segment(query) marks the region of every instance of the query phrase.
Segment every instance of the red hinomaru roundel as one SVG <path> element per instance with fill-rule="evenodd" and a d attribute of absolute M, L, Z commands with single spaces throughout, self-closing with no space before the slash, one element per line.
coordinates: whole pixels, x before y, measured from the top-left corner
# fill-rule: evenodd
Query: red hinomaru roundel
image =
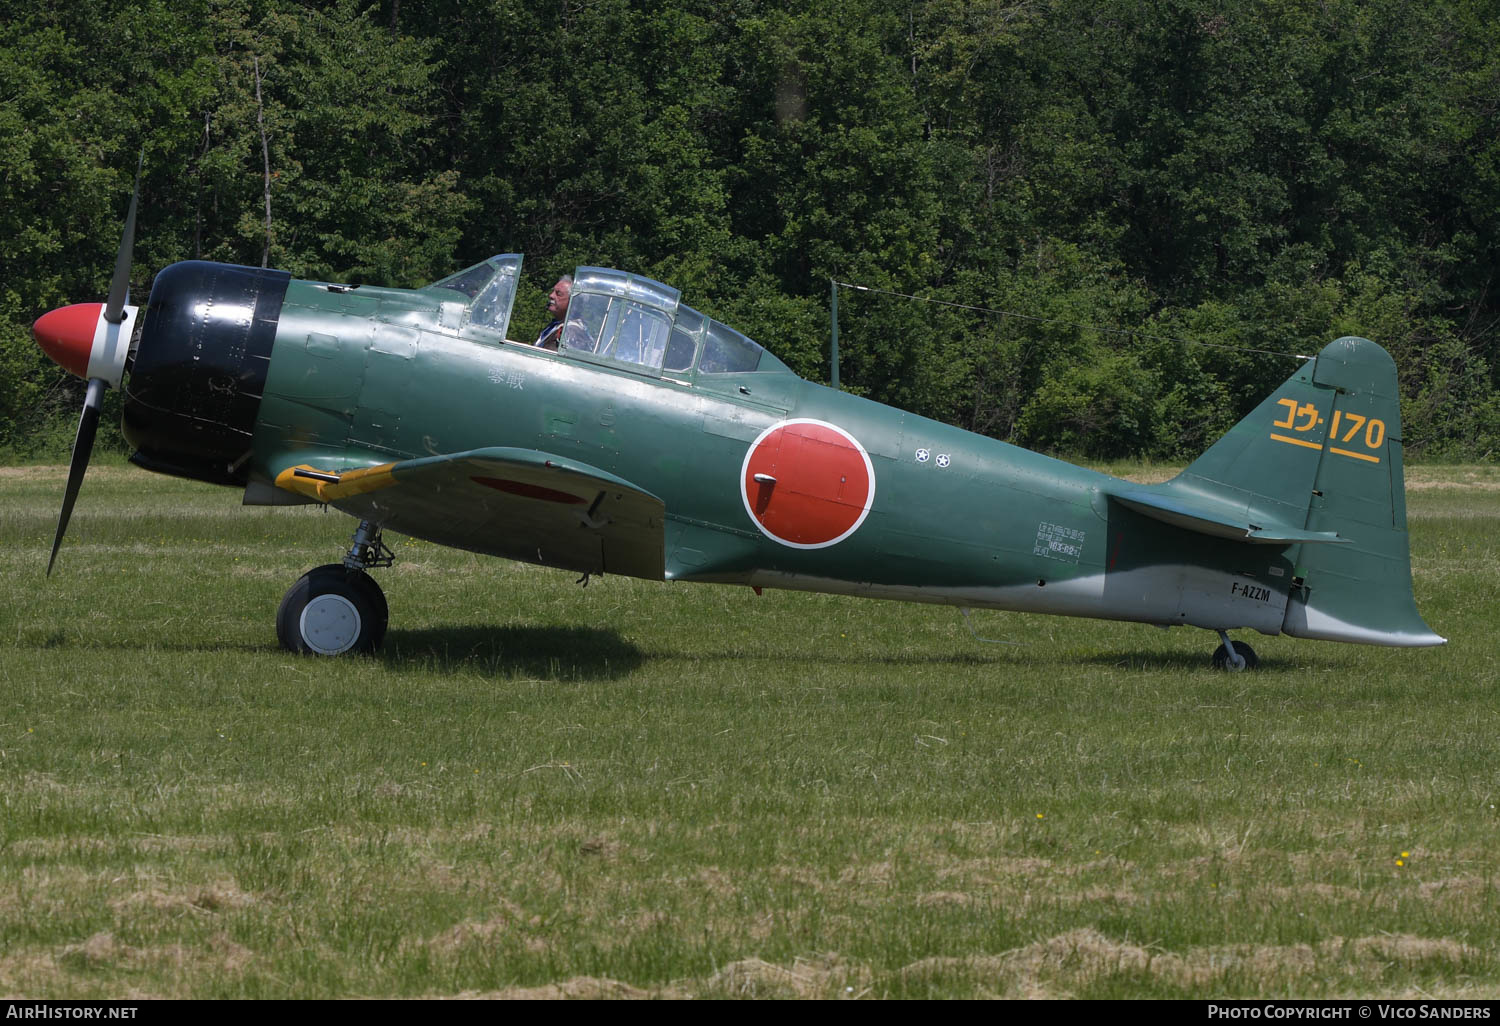
<path fill-rule="evenodd" d="M 862 524 L 871 509 L 875 492 L 874 468 L 866 451 L 850 433 L 828 422 L 809 419 L 794 419 L 776 423 L 760 434 L 748 449 L 742 468 L 740 487 L 746 510 L 762 532 L 779 543 L 796 548 L 822 548 L 844 540 Z"/>

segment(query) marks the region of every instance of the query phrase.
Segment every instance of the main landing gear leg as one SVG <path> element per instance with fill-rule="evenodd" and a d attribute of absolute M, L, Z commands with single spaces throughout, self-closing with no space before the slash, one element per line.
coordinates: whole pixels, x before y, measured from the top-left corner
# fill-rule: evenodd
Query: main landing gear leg
<path fill-rule="evenodd" d="M 1237 672 L 1249 669 L 1255 669 L 1258 665 L 1258 658 L 1251 646 L 1241 641 L 1232 641 L 1225 630 L 1217 630 L 1222 643 L 1213 654 L 1212 662 L 1215 669 Z"/>
<path fill-rule="evenodd" d="M 389 610 L 383 592 L 365 570 L 393 564 L 393 553 L 382 542 L 380 525 L 363 520 L 353 535 L 350 548 L 341 563 L 324 565 L 307 572 L 286 593 L 277 612 L 277 633 L 280 644 L 289 651 L 301 654 L 336 655 L 373 652 L 380 647 L 386 632 Z"/>

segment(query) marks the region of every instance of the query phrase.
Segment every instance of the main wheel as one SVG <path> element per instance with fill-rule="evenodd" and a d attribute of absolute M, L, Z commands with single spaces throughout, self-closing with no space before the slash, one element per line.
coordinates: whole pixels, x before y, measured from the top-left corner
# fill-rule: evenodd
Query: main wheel
<path fill-rule="evenodd" d="M 372 605 L 374 612 L 374 629 L 371 642 L 371 650 L 378 650 L 383 644 L 388 624 L 389 610 L 387 601 L 382 590 L 371 575 L 364 571 L 349 571 L 351 581 L 364 590 Z"/>
<path fill-rule="evenodd" d="M 302 576 L 286 593 L 278 610 L 276 624 L 279 643 L 289 651 L 301 654 L 336 655 L 373 652 L 383 642 L 388 619 L 388 606 L 381 590 L 368 574 L 335 563 L 314 568 Z"/>
<path fill-rule="evenodd" d="M 1258 658 L 1255 652 L 1247 643 L 1240 641 L 1230 641 L 1243 662 L 1238 666 L 1231 660 L 1229 651 L 1222 643 L 1215 651 L 1212 658 L 1213 667 L 1217 670 L 1224 670 L 1232 672 L 1258 668 Z"/>

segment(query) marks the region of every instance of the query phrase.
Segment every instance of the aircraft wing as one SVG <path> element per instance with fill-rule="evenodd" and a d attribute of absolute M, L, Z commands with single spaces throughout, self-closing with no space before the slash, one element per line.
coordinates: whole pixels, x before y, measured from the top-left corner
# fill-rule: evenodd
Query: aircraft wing
<path fill-rule="evenodd" d="M 407 535 L 466 550 L 591 573 L 619 574 L 659 580 L 664 577 L 664 504 L 660 498 L 608 472 L 571 459 L 535 450 L 493 447 L 391 463 L 343 472 L 325 471 L 308 464 L 286 465 L 275 476 L 277 486 Z"/>

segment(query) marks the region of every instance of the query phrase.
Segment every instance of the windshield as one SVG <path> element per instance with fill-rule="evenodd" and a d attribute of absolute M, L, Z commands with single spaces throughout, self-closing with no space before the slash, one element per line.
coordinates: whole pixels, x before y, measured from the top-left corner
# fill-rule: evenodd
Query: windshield
<path fill-rule="evenodd" d="M 462 294 L 468 299 L 472 300 L 494 275 L 496 271 L 490 260 L 473 266 L 426 286 L 425 289 L 448 289 Z"/>
<path fill-rule="evenodd" d="M 523 258 L 518 254 L 500 254 L 430 285 L 425 290 L 447 290 L 461 295 L 469 301 L 464 323 L 468 327 L 477 327 L 485 333 L 495 333 L 503 340 L 507 331 Z"/>

